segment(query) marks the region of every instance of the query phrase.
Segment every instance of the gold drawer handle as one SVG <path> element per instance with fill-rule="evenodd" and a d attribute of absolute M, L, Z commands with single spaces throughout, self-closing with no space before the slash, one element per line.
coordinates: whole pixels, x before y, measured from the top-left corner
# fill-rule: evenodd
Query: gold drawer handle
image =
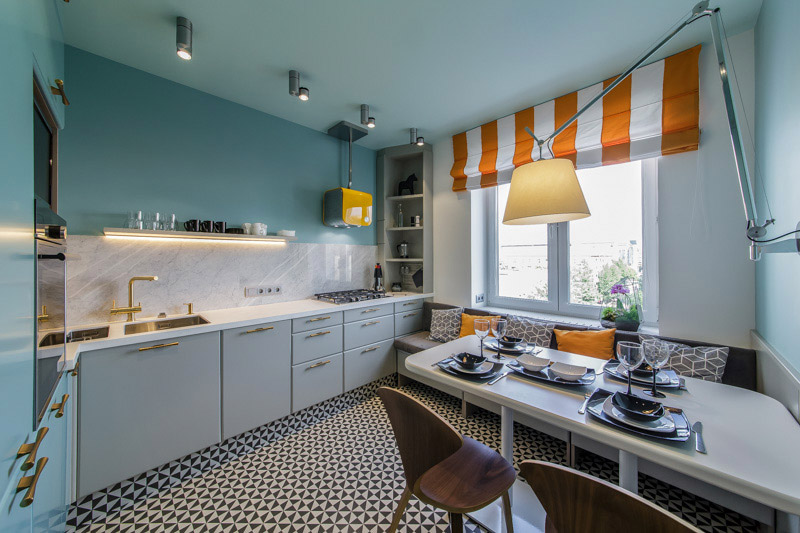
<path fill-rule="evenodd" d="M 79 361 L 75 363 L 75 366 L 71 373 L 71 376 L 76 377 L 78 374 L 78 369 L 80 362 L 81 361 Z"/>
<path fill-rule="evenodd" d="M 51 94 L 61 97 L 62 103 L 65 107 L 71 105 L 65 93 L 63 80 L 59 79 L 54 79 L 56 87 L 50 86 Z"/>
<path fill-rule="evenodd" d="M 27 443 L 20 446 L 17 453 L 17 457 L 20 457 L 24 455 L 28 455 L 27 459 L 22 463 L 21 468 L 22 471 L 30 470 L 34 465 L 36 461 L 36 456 L 39 447 L 43 439 L 50 429 L 47 427 L 41 427 L 38 431 L 34 443 Z"/>
<path fill-rule="evenodd" d="M 245 333 L 247 334 L 265 331 L 272 330 L 275 328 L 271 326 L 269 327 L 264 327 L 258 328 L 251 330 L 246 331 Z"/>
<path fill-rule="evenodd" d="M 418 314 L 415 312 L 413 313 L 409 313 L 404 315 L 403 318 L 412 317 L 412 316 L 416 316 Z"/>
<path fill-rule="evenodd" d="M 380 347 L 376 346 L 375 346 L 365 349 L 361 352 L 362 354 L 365 353 L 371 352 L 376 350 Z"/>
<path fill-rule="evenodd" d="M 142 347 L 137 350 L 141 351 L 144 351 L 162 348 L 168 347 L 175 346 L 179 345 L 179 342 L 171 342 L 173 343 L 168 343 L 155 345 L 147 347 Z"/>
<path fill-rule="evenodd" d="M 326 316 L 324 317 L 319 317 L 310 319 L 308 322 L 314 322 L 319 321 L 326 320 L 331 318 L 331 316 Z"/>
<path fill-rule="evenodd" d="M 37 461 L 35 470 L 33 475 L 29 476 L 25 476 L 21 478 L 17 486 L 16 492 L 27 490 L 20 503 L 20 507 L 26 507 L 33 503 L 36 487 L 40 476 L 44 468 L 48 461 L 48 457 L 42 457 Z"/>
<path fill-rule="evenodd" d="M 64 410 L 67 401 L 69 397 L 69 394 L 64 394 L 60 403 L 54 403 L 51 407 L 51 411 L 57 411 L 55 415 L 56 418 L 61 418 L 64 414 Z"/>
<path fill-rule="evenodd" d="M 331 363 L 331 360 L 327 360 L 325 361 L 319 362 L 307 367 L 307 369 L 311 369 L 326 365 L 327 364 Z"/>
<path fill-rule="evenodd" d="M 403 306 L 414 305 L 418 302 L 414 301 L 411 301 L 413 302 L 409 302 L 403 303 Z"/>
<path fill-rule="evenodd" d="M 319 332 L 308 335 L 307 338 L 310 338 L 324 335 L 329 334 L 332 332 L 330 331 L 325 331 L 323 332 Z"/>
<path fill-rule="evenodd" d="M 372 321 L 363 324 L 362 327 L 366 326 L 377 325 L 375 324 L 380 324 L 380 321 Z"/>
<path fill-rule="evenodd" d="M 362 314 L 368 313 L 375 312 L 380 310 L 380 308 L 370 308 L 372 309 L 367 309 L 362 311 Z"/>

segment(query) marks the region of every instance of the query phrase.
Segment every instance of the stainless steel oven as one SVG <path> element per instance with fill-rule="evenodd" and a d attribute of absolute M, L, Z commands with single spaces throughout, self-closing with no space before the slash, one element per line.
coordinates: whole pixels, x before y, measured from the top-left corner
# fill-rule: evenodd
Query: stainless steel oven
<path fill-rule="evenodd" d="M 35 203 L 35 251 L 37 259 L 36 264 L 35 331 L 36 337 L 35 377 L 36 423 L 40 421 L 46 410 L 65 363 L 66 304 L 66 222 L 51 210 L 46 202 L 37 199 Z"/>

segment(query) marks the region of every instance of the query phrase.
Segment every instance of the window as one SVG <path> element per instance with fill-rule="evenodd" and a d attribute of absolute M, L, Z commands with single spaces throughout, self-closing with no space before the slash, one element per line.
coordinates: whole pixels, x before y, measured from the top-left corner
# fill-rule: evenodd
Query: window
<path fill-rule="evenodd" d="M 496 187 L 487 195 L 489 216 L 488 293 L 489 305 L 594 318 L 598 317 L 602 305 L 610 299 L 610 287 L 623 278 L 635 279 L 642 290 L 644 323 L 657 322 L 657 189 L 656 185 L 657 159 L 651 159 L 576 171 L 592 216 L 577 221 L 546 225 L 518 226 L 502 224 L 509 188 L 507 184 Z"/>

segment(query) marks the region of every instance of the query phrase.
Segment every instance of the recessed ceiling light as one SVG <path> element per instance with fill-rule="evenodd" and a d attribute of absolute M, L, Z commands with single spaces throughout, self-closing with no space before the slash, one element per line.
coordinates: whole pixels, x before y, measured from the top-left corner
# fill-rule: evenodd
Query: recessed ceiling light
<path fill-rule="evenodd" d="M 192 23 L 186 17 L 177 17 L 176 36 L 176 42 L 177 54 L 181 59 L 188 60 L 192 60 Z"/>

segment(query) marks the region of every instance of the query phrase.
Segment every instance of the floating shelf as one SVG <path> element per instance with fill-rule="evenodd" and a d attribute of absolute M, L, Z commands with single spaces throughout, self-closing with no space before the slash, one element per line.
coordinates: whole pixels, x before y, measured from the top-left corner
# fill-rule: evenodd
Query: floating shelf
<path fill-rule="evenodd" d="M 422 258 L 388 258 L 384 261 L 389 262 L 403 262 L 420 263 L 424 262 Z"/>
<path fill-rule="evenodd" d="M 424 228 L 421 226 L 412 226 L 408 227 L 398 227 L 386 228 L 386 231 L 408 231 L 421 230 Z"/>
<path fill-rule="evenodd" d="M 262 236 L 222 233 L 214 233 L 179 231 L 170 231 L 118 228 L 104 228 L 103 232 L 105 236 L 118 238 L 141 239 L 178 240 L 187 240 L 221 242 L 257 243 L 270 244 L 280 244 L 298 240 L 296 237 L 288 237 L 273 235 Z"/>
<path fill-rule="evenodd" d="M 419 194 L 408 195 L 396 196 L 390 196 L 386 198 L 386 200 L 393 201 L 405 200 L 410 199 L 419 199 L 423 198 L 423 194 L 419 192 Z"/>

